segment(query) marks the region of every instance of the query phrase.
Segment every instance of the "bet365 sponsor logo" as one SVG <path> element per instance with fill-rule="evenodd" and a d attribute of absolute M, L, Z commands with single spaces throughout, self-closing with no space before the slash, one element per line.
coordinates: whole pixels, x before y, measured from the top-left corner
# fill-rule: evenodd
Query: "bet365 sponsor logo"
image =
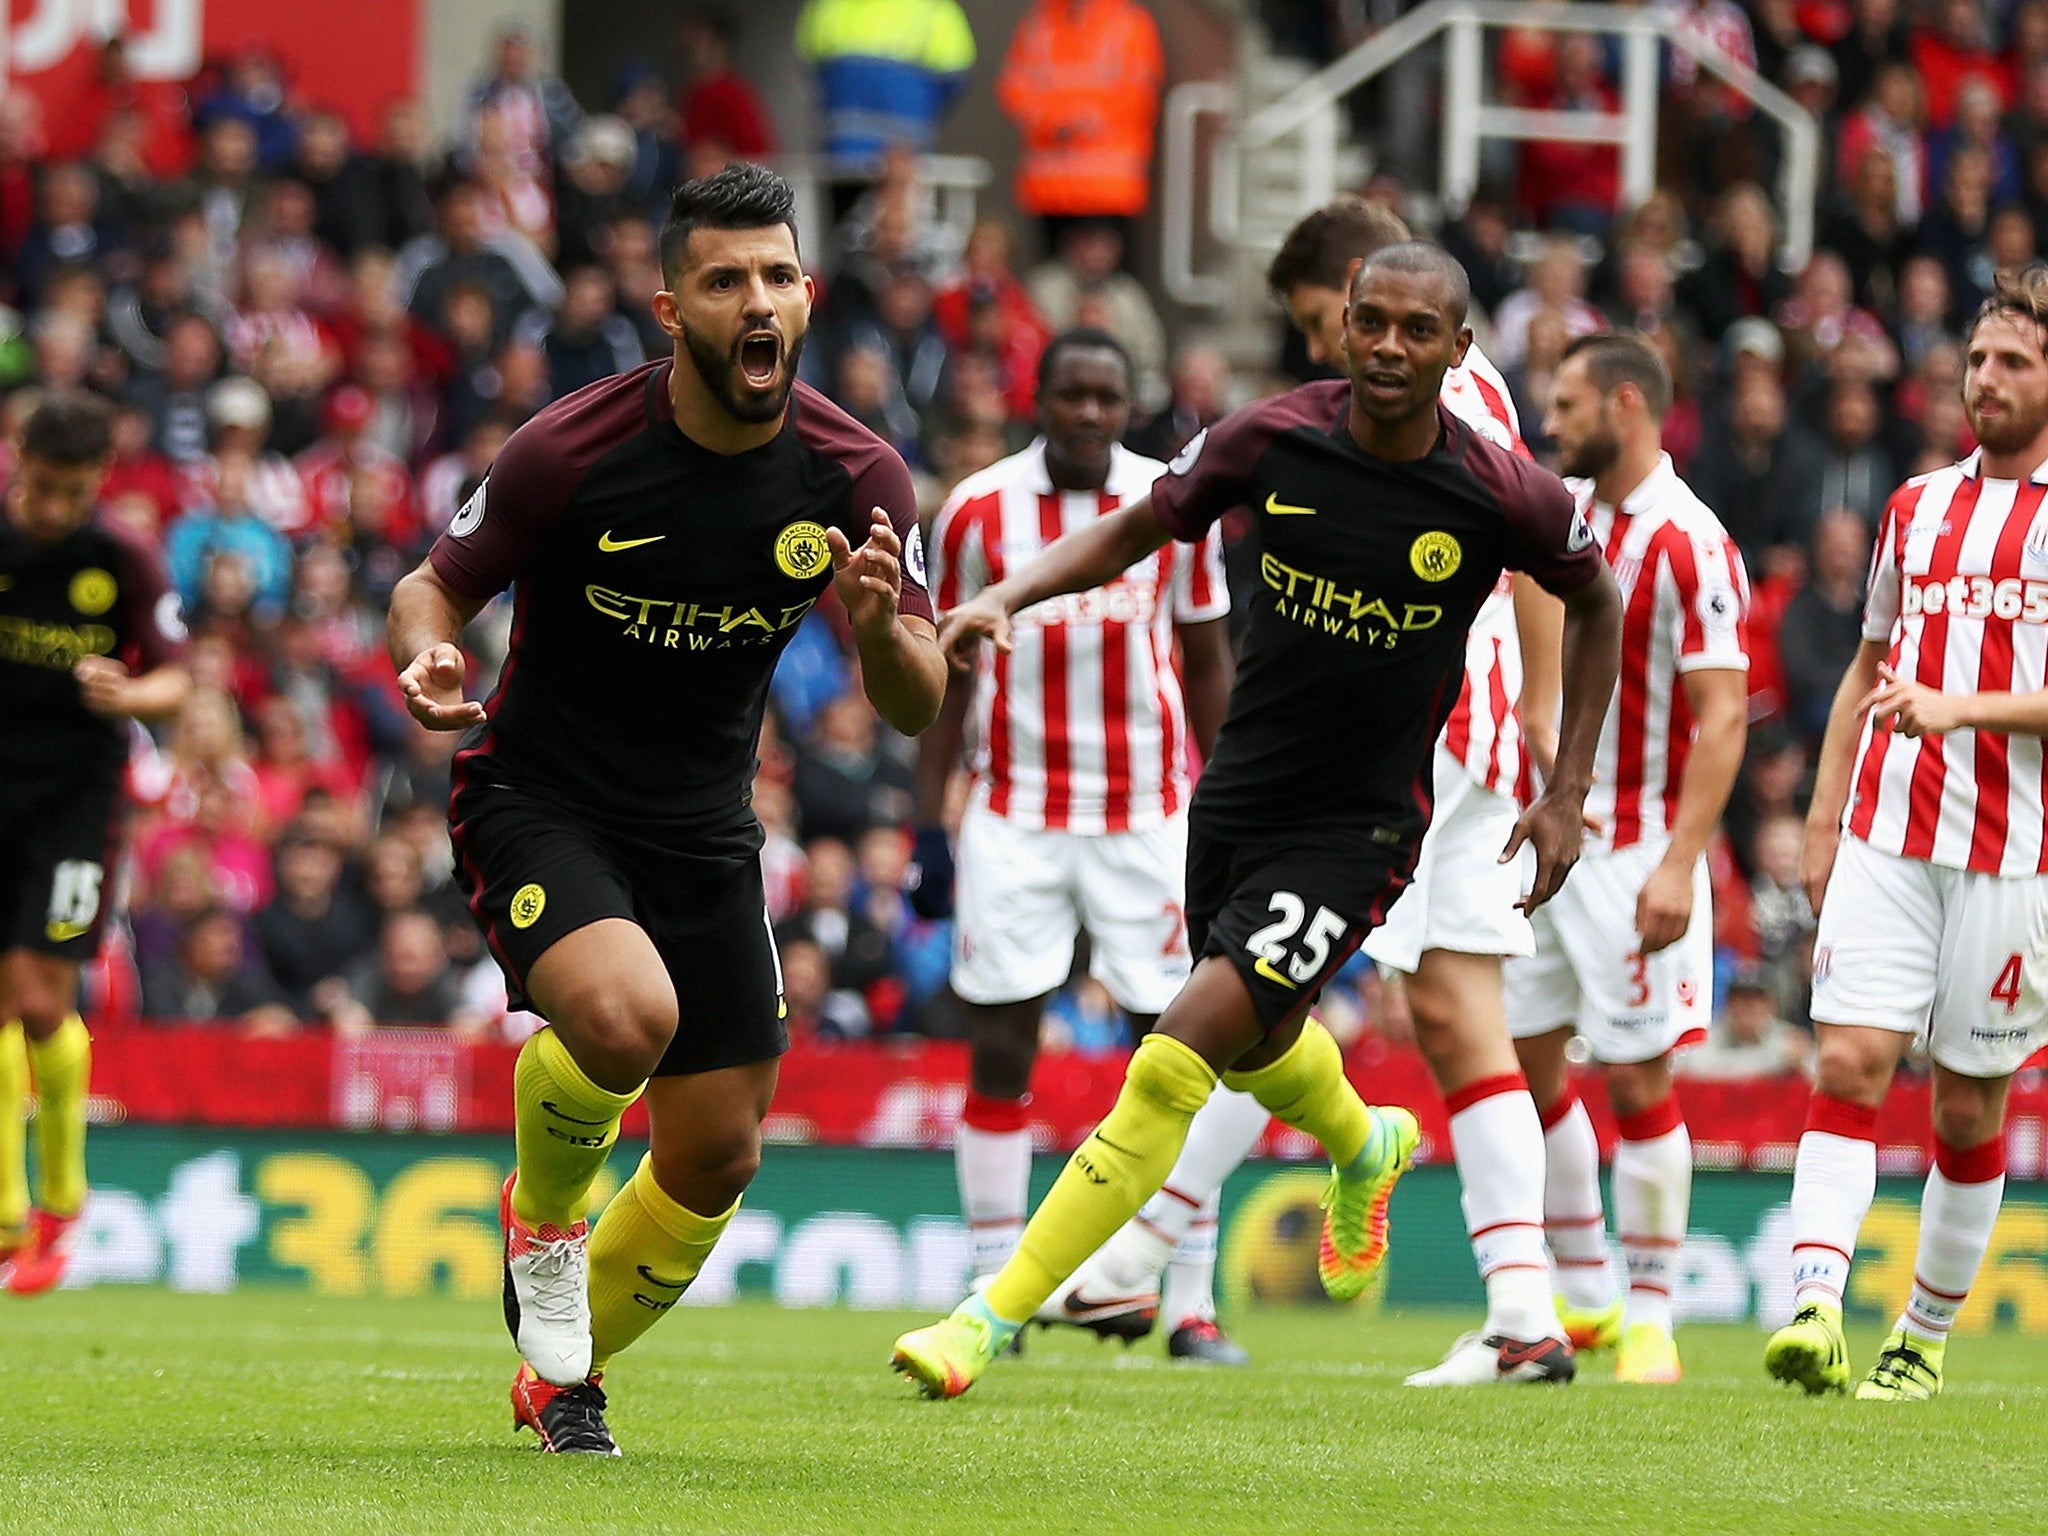
<path fill-rule="evenodd" d="M 1987 576 L 1958 576 L 1946 578 L 1907 577 L 1902 592 L 1902 611 L 1906 617 L 1943 615 L 1974 620 L 1993 619 L 2037 624 L 2048 623 L 2048 580 L 2007 578 L 1995 582 Z"/>

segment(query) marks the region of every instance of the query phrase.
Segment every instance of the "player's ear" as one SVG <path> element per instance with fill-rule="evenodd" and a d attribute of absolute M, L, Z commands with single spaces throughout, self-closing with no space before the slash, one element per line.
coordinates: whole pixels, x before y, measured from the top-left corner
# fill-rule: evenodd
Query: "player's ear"
<path fill-rule="evenodd" d="M 651 302 L 652 312 L 658 324 L 668 336 L 676 340 L 682 340 L 683 328 L 675 296 L 671 291 L 664 289 L 654 295 Z"/>
<path fill-rule="evenodd" d="M 1453 366 L 1462 366 L 1474 339 L 1474 333 L 1469 325 L 1461 325 L 1456 336 L 1454 347 Z"/>

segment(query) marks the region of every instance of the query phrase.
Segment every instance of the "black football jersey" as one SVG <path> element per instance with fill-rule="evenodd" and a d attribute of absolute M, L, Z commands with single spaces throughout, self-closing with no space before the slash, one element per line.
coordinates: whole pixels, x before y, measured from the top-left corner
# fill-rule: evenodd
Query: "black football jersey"
<path fill-rule="evenodd" d="M 1553 593 L 1568 593 L 1597 578 L 1603 565 L 1595 539 L 1561 480 L 1481 436 L 1440 406 L 1440 440 L 1421 460 L 1383 461 L 1366 454 L 1349 431 L 1349 381 L 1314 382 L 1232 414 L 1187 446 L 1152 490 L 1153 506 L 1175 536 L 1192 540 L 1234 506 L 1254 513 L 1258 551 L 1251 611 L 1226 721 L 1198 786 L 1192 814 L 1205 829 L 1239 838 L 1325 827 L 1367 829 L 1387 842 L 1419 837 L 1431 811 L 1431 748 L 1459 696 L 1470 624 L 1505 568 L 1527 571 Z"/>
<path fill-rule="evenodd" d="M 478 776 L 559 797 L 566 810 L 672 845 L 758 832 L 749 805 L 755 747 L 776 659 L 831 581 L 826 529 L 838 526 L 856 548 L 866 540 L 873 507 L 884 508 L 905 545 L 900 613 L 930 619 L 915 499 L 907 469 L 895 451 L 814 390 L 797 385 L 781 432 L 765 446 L 727 457 L 698 446 L 677 428 L 668 404 L 669 360 L 585 388 L 554 403 L 511 435 L 482 485 L 430 551 L 431 566 L 452 589 L 478 600 L 512 585 L 514 610 L 510 653 L 481 725 L 457 753 L 458 786 Z"/>
<path fill-rule="evenodd" d="M 26 775 L 118 772 L 128 753 L 128 722 L 99 716 L 86 709 L 72 669 L 86 656 L 115 657 L 137 676 L 178 658 L 186 637 L 177 600 L 153 551 L 100 513 L 54 545 L 37 542 L 0 512 L 0 773 Z"/>

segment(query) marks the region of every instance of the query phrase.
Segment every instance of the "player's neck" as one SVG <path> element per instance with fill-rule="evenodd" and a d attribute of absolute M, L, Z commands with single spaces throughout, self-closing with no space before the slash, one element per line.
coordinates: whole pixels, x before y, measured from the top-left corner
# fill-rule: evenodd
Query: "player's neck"
<path fill-rule="evenodd" d="M 2048 460 L 2048 428 L 2044 428 L 2022 449 L 2001 453 L 1985 448 L 1980 459 L 1980 474 L 1983 478 L 2002 480 L 2027 480 Z"/>
<path fill-rule="evenodd" d="M 1594 479 L 1594 495 L 1597 502 L 1617 509 L 1656 471 L 1661 459 L 1661 443 L 1655 439 L 1636 443 L 1625 443 L 1613 463 Z"/>
<path fill-rule="evenodd" d="M 769 444 L 782 431 L 787 409 L 766 422 L 741 422 L 712 394 L 695 365 L 678 346 L 671 368 L 668 395 L 672 419 L 682 434 L 707 451 L 727 457 Z"/>
<path fill-rule="evenodd" d="M 1097 471 L 1078 467 L 1063 460 L 1048 444 L 1045 461 L 1048 478 L 1054 490 L 1065 492 L 1100 492 L 1106 482 Z"/>
<path fill-rule="evenodd" d="M 1355 443 L 1372 458 L 1393 462 L 1417 460 L 1427 456 L 1435 447 L 1441 434 L 1438 403 L 1433 396 L 1426 409 L 1418 411 L 1414 416 L 1393 422 L 1377 422 L 1362 411 L 1354 394 L 1348 414 L 1349 431 Z"/>

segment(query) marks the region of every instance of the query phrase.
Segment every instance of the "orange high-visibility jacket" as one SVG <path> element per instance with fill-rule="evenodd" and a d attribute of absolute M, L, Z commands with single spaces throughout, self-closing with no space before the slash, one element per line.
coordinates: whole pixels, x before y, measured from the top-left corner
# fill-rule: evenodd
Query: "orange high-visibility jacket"
<path fill-rule="evenodd" d="M 999 105 L 1018 126 L 1024 144 L 1014 191 L 1020 210 L 1033 215 L 1136 215 L 1147 207 L 1155 125 L 1164 75 L 1164 60 L 1156 22 L 1136 0 L 1038 0 L 1018 25 L 996 84 Z"/>

